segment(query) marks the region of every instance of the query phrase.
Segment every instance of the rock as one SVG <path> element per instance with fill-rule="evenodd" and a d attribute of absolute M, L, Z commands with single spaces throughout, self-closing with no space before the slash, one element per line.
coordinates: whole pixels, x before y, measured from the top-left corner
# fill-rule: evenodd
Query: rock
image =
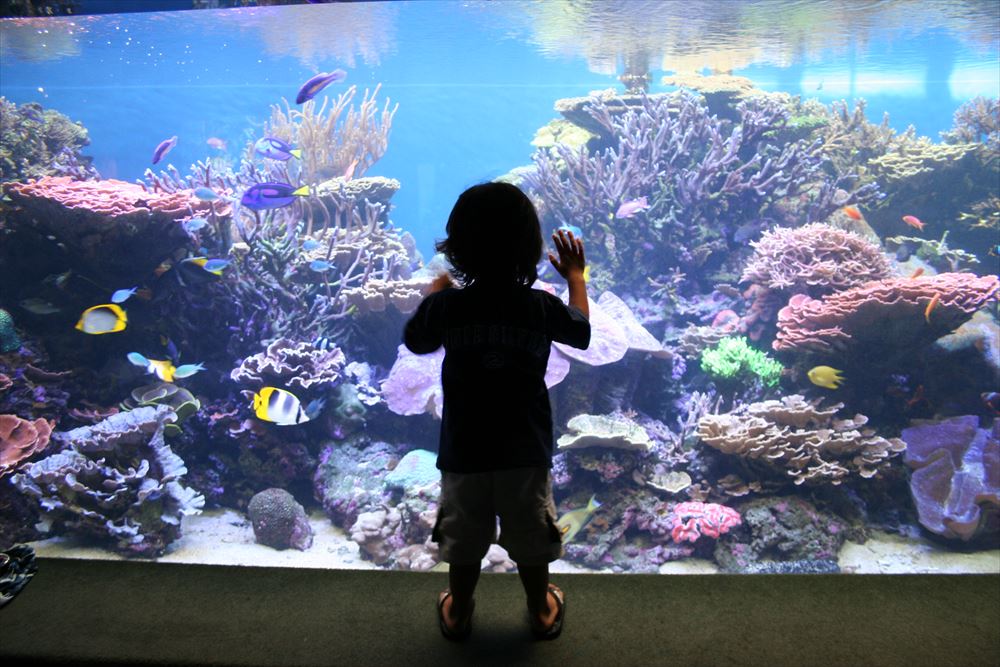
<path fill-rule="evenodd" d="M 414 488 L 427 486 L 440 481 L 442 475 L 436 466 L 437 455 L 431 451 L 417 449 L 407 453 L 393 470 L 386 475 L 385 482 L 387 487 L 400 489 L 406 492 Z"/>
<path fill-rule="evenodd" d="M 304 551 L 312 545 L 313 533 L 304 509 L 291 494 L 282 489 L 270 488 L 258 493 L 251 498 L 248 507 L 248 514 L 252 523 L 256 542 L 277 549 L 295 548 Z"/>
<path fill-rule="evenodd" d="M 643 427 L 624 417 L 582 414 L 569 420 L 568 427 L 572 432 L 559 437 L 556 448 L 561 451 L 591 447 L 605 447 L 644 452 L 648 452 L 652 447 L 652 441 Z"/>

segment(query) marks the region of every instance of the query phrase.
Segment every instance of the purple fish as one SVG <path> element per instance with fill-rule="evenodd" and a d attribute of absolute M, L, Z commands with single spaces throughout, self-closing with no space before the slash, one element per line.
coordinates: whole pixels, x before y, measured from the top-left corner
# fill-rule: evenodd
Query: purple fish
<path fill-rule="evenodd" d="M 294 149 L 286 142 L 278 138 L 272 137 L 263 137 L 254 144 L 254 150 L 258 154 L 268 158 L 283 161 L 287 161 L 292 157 L 301 158 L 301 149 Z"/>
<path fill-rule="evenodd" d="M 646 195 L 641 197 L 622 203 L 616 212 L 614 217 L 621 219 L 626 218 L 630 218 L 638 212 L 646 210 L 649 208 Z"/>
<path fill-rule="evenodd" d="M 157 164 L 177 143 L 177 136 L 175 135 L 168 139 L 161 142 L 154 151 L 152 158 L 152 163 Z"/>
<path fill-rule="evenodd" d="M 278 208 L 290 205 L 297 196 L 307 196 L 311 193 L 309 186 L 296 187 L 286 183 L 267 182 L 253 185 L 243 193 L 241 200 L 242 205 L 254 211 Z"/>
<path fill-rule="evenodd" d="M 301 104 L 311 99 L 329 84 L 342 81 L 346 79 L 346 71 L 337 69 L 329 73 L 321 73 L 314 76 L 304 83 L 298 92 L 296 99 L 296 104 Z"/>

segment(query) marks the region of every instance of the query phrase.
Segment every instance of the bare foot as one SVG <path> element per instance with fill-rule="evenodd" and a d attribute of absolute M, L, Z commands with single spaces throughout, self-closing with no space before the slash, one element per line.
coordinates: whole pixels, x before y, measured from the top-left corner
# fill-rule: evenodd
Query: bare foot
<path fill-rule="evenodd" d="M 535 618 L 536 625 L 541 630 L 547 630 L 553 625 L 558 615 L 558 601 L 552 591 L 548 590 L 546 600 L 547 608 L 540 611 Z"/>

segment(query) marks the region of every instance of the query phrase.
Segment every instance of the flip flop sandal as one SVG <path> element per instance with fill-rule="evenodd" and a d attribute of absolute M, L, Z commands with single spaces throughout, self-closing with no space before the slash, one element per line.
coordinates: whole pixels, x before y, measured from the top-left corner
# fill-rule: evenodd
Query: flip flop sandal
<path fill-rule="evenodd" d="M 445 590 L 440 597 L 437 608 L 439 621 L 439 627 L 443 636 L 448 639 L 454 641 L 462 641 L 468 638 L 471 633 L 471 621 L 475 606 L 474 598 L 471 602 L 468 614 L 454 629 L 449 627 L 445 620 L 444 611 L 444 603 L 451 595 L 451 590 Z"/>
<path fill-rule="evenodd" d="M 565 601 L 563 591 L 553 584 L 549 584 L 548 591 L 556 601 L 557 609 L 557 615 L 551 626 L 547 628 L 542 628 L 538 627 L 534 618 L 531 619 L 531 626 L 533 635 L 536 639 L 543 640 L 551 640 L 557 638 L 560 634 L 562 629 L 565 611 Z"/>

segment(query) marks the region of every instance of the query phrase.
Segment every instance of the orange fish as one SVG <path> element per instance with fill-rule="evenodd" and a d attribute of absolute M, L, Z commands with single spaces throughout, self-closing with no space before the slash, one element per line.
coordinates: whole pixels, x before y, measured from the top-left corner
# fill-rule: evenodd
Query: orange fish
<path fill-rule="evenodd" d="M 917 230 L 922 231 L 926 223 L 924 223 L 914 216 L 910 215 L 906 215 L 901 218 L 906 224 L 917 229 Z"/>
<path fill-rule="evenodd" d="M 853 206 L 845 206 L 842 210 L 848 217 L 854 220 L 862 220 L 862 215 L 858 208 L 852 205 Z"/>
<path fill-rule="evenodd" d="M 924 273 L 924 269 L 923 267 L 919 267 L 908 277 L 911 279 L 915 279 L 922 275 Z"/>
<path fill-rule="evenodd" d="M 940 299 L 940 293 L 936 293 L 929 302 L 925 310 L 925 319 L 928 324 L 931 322 L 929 318 L 932 311 L 938 304 Z"/>

